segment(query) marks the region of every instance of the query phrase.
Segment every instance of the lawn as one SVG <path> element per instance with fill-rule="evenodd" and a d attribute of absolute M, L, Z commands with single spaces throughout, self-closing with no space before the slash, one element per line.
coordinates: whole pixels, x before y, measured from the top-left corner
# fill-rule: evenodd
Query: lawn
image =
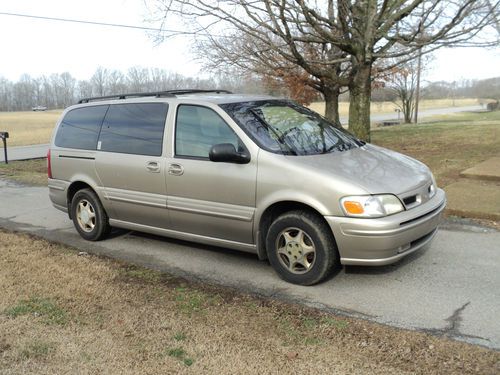
<path fill-rule="evenodd" d="M 22 161 L 11 161 L 7 164 L 0 162 L 0 177 L 31 185 L 47 186 L 47 161 L 46 157 L 41 159 L 37 159 Z"/>
<path fill-rule="evenodd" d="M 8 146 L 14 146 L 49 143 L 53 129 L 62 112 L 61 110 L 55 110 L 51 111 L 37 111 L 15 112 L 0 112 L 0 131 L 8 131 L 10 136 L 8 140 Z"/>
<path fill-rule="evenodd" d="M 471 113 L 458 113 L 436 117 L 431 121 L 416 125 L 402 125 L 376 129 L 372 131 L 372 143 L 409 155 L 423 162 L 429 166 L 435 175 L 439 186 L 446 186 L 458 180 L 460 172 L 495 155 L 500 155 L 500 111 L 493 112 Z"/>
<path fill-rule="evenodd" d="M 7 131 L 11 134 L 7 145 L 14 146 L 49 143 L 54 127 L 63 110 L 52 110 L 37 112 L 30 111 L 22 112 L 0 112 L 0 131 Z M 478 99 L 459 99 L 455 100 L 447 99 L 441 99 L 439 100 L 423 100 L 420 105 L 420 109 L 438 108 L 456 106 L 461 106 L 478 105 Z M 372 113 L 394 113 L 395 104 L 391 102 L 381 102 L 377 103 L 372 103 Z M 310 108 L 322 114 L 324 113 L 324 103 L 321 102 L 311 103 Z M 345 102 L 342 102 L 339 109 L 342 116 L 347 115 L 349 104 Z"/>
<path fill-rule="evenodd" d="M 496 374 L 500 358 L 499 352 L 418 332 L 392 328 L 361 320 L 342 317 L 312 309 L 238 293 L 234 291 L 190 282 L 153 271 L 86 254 L 79 254 L 77 250 L 24 235 L 0 231 L 0 291 L 0 374 L 53 374 L 76 373 L 147 374 L 307 374 Z"/>

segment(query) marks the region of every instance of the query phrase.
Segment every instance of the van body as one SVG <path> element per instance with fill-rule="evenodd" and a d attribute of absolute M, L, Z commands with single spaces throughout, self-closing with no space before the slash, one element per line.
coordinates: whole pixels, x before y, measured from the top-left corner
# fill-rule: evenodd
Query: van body
<path fill-rule="evenodd" d="M 384 265 L 392 263 L 428 244 L 435 235 L 446 201 L 444 192 L 437 188 L 433 175 L 425 165 L 407 156 L 360 141 L 343 129 L 332 124 L 317 114 L 288 100 L 264 96 L 237 95 L 221 91 L 181 90 L 150 94 L 136 94 L 86 99 L 64 111 L 55 129 L 49 152 L 49 193 L 53 206 L 69 214 L 78 232 L 87 240 L 101 240 L 114 227 L 145 232 L 254 253 L 261 259 L 267 259 L 282 278 L 292 283 L 311 285 L 324 280 L 340 265 Z"/>

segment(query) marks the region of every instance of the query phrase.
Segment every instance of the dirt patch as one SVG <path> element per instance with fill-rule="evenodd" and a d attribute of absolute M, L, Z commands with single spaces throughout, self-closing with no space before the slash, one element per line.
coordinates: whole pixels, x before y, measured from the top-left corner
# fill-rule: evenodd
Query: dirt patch
<path fill-rule="evenodd" d="M 276 373 L 345 374 L 496 374 L 499 370 L 500 353 L 475 346 L 417 332 L 396 329 L 360 320 L 344 318 L 304 307 L 254 297 L 215 287 L 190 283 L 178 278 L 114 261 L 83 254 L 79 256 L 78 251 L 29 236 L 0 231 L 0 374 L 103 373 L 146 374 L 166 373 L 227 374 L 267 374 Z"/>

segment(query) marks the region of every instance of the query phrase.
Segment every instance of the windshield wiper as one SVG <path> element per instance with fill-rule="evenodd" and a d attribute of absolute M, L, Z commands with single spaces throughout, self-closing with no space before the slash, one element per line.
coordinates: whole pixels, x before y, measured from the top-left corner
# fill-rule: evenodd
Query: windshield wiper
<path fill-rule="evenodd" d="M 297 155 L 297 152 L 290 147 L 282 138 L 275 129 L 262 118 L 255 109 L 249 109 L 249 112 L 253 114 L 256 118 L 266 129 L 274 134 L 279 145 L 284 146 L 285 146 L 286 150 L 285 150 L 281 147 L 280 146 L 281 151 L 285 154 L 292 155 Z"/>

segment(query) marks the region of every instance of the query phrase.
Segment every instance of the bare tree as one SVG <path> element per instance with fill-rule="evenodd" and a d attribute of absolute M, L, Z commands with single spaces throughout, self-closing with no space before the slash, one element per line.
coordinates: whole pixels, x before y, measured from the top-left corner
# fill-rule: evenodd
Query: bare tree
<path fill-rule="evenodd" d="M 383 82 L 385 87 L 392 91 L 396 95 L 393 101 L 403 114 L 404 123 L 411 123 L 416 109 L 416 95 L 419 66 L 417 59 L 400 63 L 397 59 L 393 61 L 389 60 L 385 63 L 392 65 L 392 69 L 382 69 L 379 79 Z M 426 70 L 432 58 L 432 55 L 424 55 L 420 68 L 421 72 Z"/>
<path fill-rule="evenodd" d="M 94 95 L 99 96 L 103 96 L 107 94 L 107 87 L 109 74 L 108 70 L 102 67 L 98 67 L 93 75 L 90 80 L 92 85 L 93 89 L 92 91 Z"/>
<path fill-rule="evenodd" d="M 126 82 L 126 78 L 123 73 L 117 70 L 113 70 L 109 72 L 107 79 L 107 87 L 110 95 L 111 94 L 117 94 L 126 92 L 127 88 Z"/>
<path fill-rule="evenodd" d="M 132 67 L 128 70 L 127 77 L 127 85 L 132 92 L 143 92 L 147 91 L 148 85 L 150 81 L 148 69 L 136 66 Z"/>
<path fill-rule="evenodd" d="M 187 21 L 187 30 L 199 38 L 205 38 L 207 46 L 211 48 L 223 48 L 229 43 L 244 44 L 243 52 L 234 58 L 259 58 L 260 54 L 278 56 L 292 65 L 298 65 L 318 81 L 324 82 L 325 71 L 334 82 L 326 84 L 334 89 L 336 85 L 347 83 L 350 94 L 349 127 L 359 138 L 370 140 L 370 96 L 373 64 L 380 59 L 402 57 L 412 60 L 423 46 L 428 46 L 426 53 L 443 46 L 458 45 L 491 45 L 499 40 L 481 40 L 484 35 L 491 37 L 491 33 L 481 31 L 494 24 L 500 8 L 499 1 L 493 3 L 482 0 L 329 0 L 323 3 L 313 0 L 155 0 L 152 14 L 165 26 L 171 16 L 180 17 Z M 213 55 L 210 50 L 204 49 L 208 59 Z M 318 53 L 308 54 L 308 45 Z M 340 65 L 340 74 L 334 69 Z"/>

